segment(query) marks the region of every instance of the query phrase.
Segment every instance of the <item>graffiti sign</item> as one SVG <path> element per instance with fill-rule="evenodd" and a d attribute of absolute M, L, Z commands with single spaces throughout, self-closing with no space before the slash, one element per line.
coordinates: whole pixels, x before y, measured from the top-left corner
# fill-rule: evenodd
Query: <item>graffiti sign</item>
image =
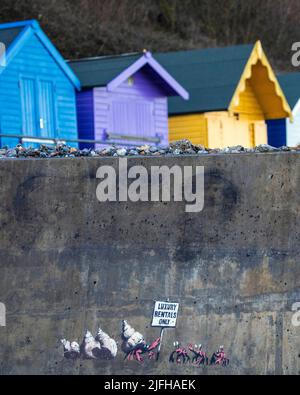
<path fill-rule="evenodd" d="M 157 359 L 158 361 L 160 354 L 164 334 L 164 330 L 168 328 L 176 328 L 177 321 L 179 308 L 179 303 L 172 303 L 168 301 L 166 302 L 156 301 L 154 307 L 152 321 L 152 327 L 157 327 L 161 328 L 160 338 L 160 342 L 158 346 L 157 355 L 156 361 Z"/>
<path fill-rule="evenodd" d="M 176 328 L 179 307 L 179 303 L 161 302 L 156 302 L 154 307 L 152 323 L 152 327 L 171 328 Z"/>

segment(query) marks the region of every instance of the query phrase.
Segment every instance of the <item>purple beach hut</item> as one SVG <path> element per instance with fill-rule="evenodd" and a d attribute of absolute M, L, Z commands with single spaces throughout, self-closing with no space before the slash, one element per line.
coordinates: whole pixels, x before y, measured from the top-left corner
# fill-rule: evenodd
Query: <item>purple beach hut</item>
<path fill-rule="evenodd" d="M 77 107 L 79 140 L 95 140 L 118 145 L 140 145 L 144 144 L 162 146 L 168 144 L 168 96 L 179 96 L 184 100 L 189 100 L 189 94 L 155 59 L 149 51 L 142 54 L 135 54 L 116 56 L 109 56 L 83 59 L 69 62 L 69 64 L 81 82 L 82 90 L 77 95 Z M 81 148 L 94 148 L 94 144 L 81 143 Z M 96 144 L 97 149 L 102 144 Z"/>

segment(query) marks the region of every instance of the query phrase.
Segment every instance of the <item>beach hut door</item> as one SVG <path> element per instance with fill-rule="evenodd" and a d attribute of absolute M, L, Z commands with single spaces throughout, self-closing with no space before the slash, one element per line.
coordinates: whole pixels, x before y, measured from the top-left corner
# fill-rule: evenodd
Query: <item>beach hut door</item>
<path fill-rule="evenodd" d="M 40 115 L 39 121 L 40 137 L 55 137 L 55 133 L 56 129 L 55 120 L 54 96 L 54 90 L 53 83 L 49 81 L 40 81 L 39 88 L 39 103 Z"/>
<path fill-rule="evenodd" d="M 22 131 L 25 136 L 37 136 L 37 114 L 35 80 L 32 78 L 22 78 L 20 82 L 21 95 L 22 111 Z"/>
<path fill-rule="evenodd" d="M 252 122 L 249 126 L 249 130 L 250 144 L 250 148 L 254 148 L 256 146 L 255 131 L 255 124 L 253 123 Z"/>
<path fill-rule="evenodd" d="M 149 137 L 154 135 L 154 118 L 153 103 L 150 101 L 137 100 L 139 101 L 127 100 L 114 100 L 112 103 L 111 119 L 110 126 L 111 132 L 122 135 L 135 137 L 136 136 L 142 139 L 145 137 Z"/>

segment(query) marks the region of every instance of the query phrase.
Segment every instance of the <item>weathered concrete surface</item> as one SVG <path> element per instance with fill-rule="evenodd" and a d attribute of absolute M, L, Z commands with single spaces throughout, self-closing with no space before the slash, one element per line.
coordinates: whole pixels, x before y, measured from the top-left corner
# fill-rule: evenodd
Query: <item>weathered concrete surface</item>
<path fill-rule="evenodd" d="M 96 169 L 103 164 L 117 165 L 118 159 L 5 160 L 0 162 L 0 300 L 7 306 L 7 328 L 0 328 L 0 374 L 86 374 L 168 374 L 172 373 L 201 374 L 239 373 L 248 374 L 300 374 L 300 329 L 292 326 L 292 304 L 300 300 L 300 215 L 300 155 L 291 153 L 274 154 L 226 155 L 203 157 L 129 159 L 129 166 L 142 162 L 147 167 L 160 164 L 204 165 L 206 183 L 205 210 L 198 214 L 186 214 L 183 203 L 99 203 L 96 199 Z M 59 338 L 64 337 L 81 340 L 86 328 L 95 332 L 99 324 L 112 336 L 119 339 L 121 319 L 126 319 L 151 342 L 159 335 L 159 330 L 149 327 L 154 300 L 167 298 L 182 303 L 178 328 L 167 332 L 160 363 L 150 361 L 141 366 L 134 362 L 123 362 L 123 353 L 113 362 L 69 361 L 63 359 Z M 167 362 L 174 340 L 203 344 L 211 354 L 221 343 L 225 345 L 231 359 L 231 366 L 225 371 L 221 368 L 198 369 L 191 366 L 172 366 Z"/>

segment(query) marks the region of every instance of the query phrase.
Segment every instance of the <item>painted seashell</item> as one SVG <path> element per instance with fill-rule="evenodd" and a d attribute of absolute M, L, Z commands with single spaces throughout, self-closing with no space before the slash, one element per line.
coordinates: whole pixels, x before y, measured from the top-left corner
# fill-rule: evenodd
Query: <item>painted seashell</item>
<path fill-rule="evenodd" d="M 68 341 L 65 339 L 61 339 L 61 342 L 64 348 L 64 352 L 68 352 L 71 351 L 71 346 L 70 341 Z"/>
<path fill-rule="evenodd" d="M 123 340 L 122 349 L 126 354 L 128 352 L 140 344 L 144 343 L 145 341 L 144 336 L 140 333 L 138 332 L 125 321 L 123 321 L 122 324 L 122 336 Z"/>
<path fill-rule="evenodd" d="M 139 344 L 141 344 L 144 340 L 144 338 L 142 334 L 138 332 L 134 332 L 134 334 L 129 338 L 127 342 L 128 346 L 132 347 L 133 348 Z"/>
<path fill-rule="evenodd" d="M 99 329 L 96 338 L 96 340 L 100 343 L 101 349 L 101 354 L 100 358 L 103 359 L 112 359 L 116 357 L 118 350 L 116 341 L 113 339 L 106 333 L 100 328 Z"/>
<path fill-rule="evenodd" d="M 92 332 L 87 331 L 82 344 L 81 346 L 81 350 L 84 357 L 88 359 L 97 359 L 99 354 L 101 350 L 101 346 L 99 342 L 95 339 L 91 333 Z"/>
<path fill-rule="evenodd" d="M 134 334 L 135 330 L 135 329 L 130 326 L 127 321 L 123 320 L 122 323 L 122 334 L 124 339 L 128 339 Z"/>
<path fill-rule="evenodd" d="M 68 359 L 76 359 L 80 357 L 80 347 L 78 343 L 76 342 L 72 342 L 65 340 L 67 339 L 62 339 L 61 342 L 63 344 L 64 348 L 64 357 Z"/>
<path fill-rule="evenodd" d="M 76 342 L 72 342 L 71 345 L 71 350 L 72 352 L 80 354 L 80 345 Z"/>

